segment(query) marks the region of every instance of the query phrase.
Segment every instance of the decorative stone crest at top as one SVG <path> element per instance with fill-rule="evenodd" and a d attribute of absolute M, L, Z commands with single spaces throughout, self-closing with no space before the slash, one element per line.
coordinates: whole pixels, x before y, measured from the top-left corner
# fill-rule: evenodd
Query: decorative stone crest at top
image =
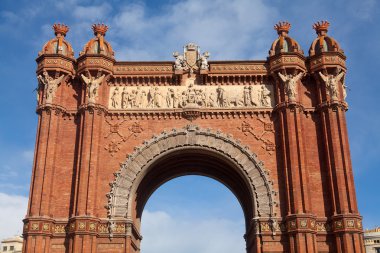
<path fill-rule="evenodd" d="M 204 52 L 202 55 L 200 52 L 200 47 L 193 43 L 189 43 L 184 47 L 184 51 L 183 55 L 180 55 L 178 51 L 173 53 L 173 57 L 175 58 L 174 69 L 180 71 L 188 71 L 192 73 L 196 70 L 208 70 L 209 68 L 208 59 L 210 55 L 209 52 Z"/>
<path fill-rule="evenodd" d="M 55 93 L 58 87 L 62 81 L 64 77 L 64 75 L 61 75 L 60 77 L 53 79 L 55 78 L 50 77 L 48 73 L 45 70 L 43 73 L 43 76 L 39 75 L 37 76 L 40 85 L 43 87 L 44 91 L 44 95 L 43 95 L 45 99 L 44 102 L 49 104 L 53 102 L 52 101 L 55 95 Z M 37 96 L 37 99 L 39 103 L 39 96 Z"/>
<path fill-rule="evenodd" d="M 53 25 L 53 29 L 55 33 L 55 34 L 57 37 L 61 35 L 63 36 L 67 36 L 66 35 L 69 30 L 69 27 L 66 25 L 57 23 Z"/>
<path fill-rule="evenodd" d="M 287 21 L 281 21 L 273 27 L 275 28 L 273 29 L 277 30 L 278 34 L 281 35 L 288 34 L 289 31 L 291 27 L 291 24 Z"/>
<path fill-rule="evenodd" d="M 81 74 L 82 79 L 86 85 L 86 91 L 89 103 L 95 103 L 98 96 L 98 90 L 105 76 L 105 74 L 104 74 L 100 76 L 100 72 L 99 71 L 96 78 L 90 75 L 89 73 L 89 77 L 88 79 L 85 75 Z"/>
<path fill-rule="evenodd" d="M 330 23 L 327 21 L 319 21 L 317 22 L 312 26 L 313 28 L 319 36 L 325 36 L 328 31 L 328 30 Z"/>

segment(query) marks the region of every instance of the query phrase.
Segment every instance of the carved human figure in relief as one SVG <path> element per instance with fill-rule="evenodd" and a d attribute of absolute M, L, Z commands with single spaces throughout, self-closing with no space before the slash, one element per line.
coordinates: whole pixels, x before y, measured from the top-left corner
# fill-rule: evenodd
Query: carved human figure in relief
<path fill-rule="evenodd" d="M 260 99 L 261 105 L 265 107 L 269 107 L 271 103 L 271 97 L 270 99 L 271 92 L 264 86 L 266 85 L 262 85 L 261 87 L 260 94 Z"/>
<path fill-rule="evenodd" d="M 217 105 L 215 97 L 215 94 L 212 92 L 208 92 L 210 93 L 206 94 L 206 107 L 216 107 Z"/>
<path fill-rule="evenodd" d="M 243 94 L 243 98 L 244 106 L 251 106 L 252 103 L 251 102 L 252 98 L 251 100 L 251 87 L 249 86 L 244 86 Z"/>
<path fill-rule="evenodd" d="M 330 96 L 332 100 L 337 100 L 339 95 L 338 86 L 339 81 L 341 80 L 344 74 L 343 70 L 342 72 L 341 72 L 335 76 L 336 75 L 325 75 L 320 72 L 319 73 L 320 76 L 325 83 L 325 85 Z M 339 71 L 338 69 L 337 73 Z"/>
<path fill-rule="evenodd" d="M 117 108 L 119 104 L 119 91 L 118 87 L 116 87 L 113 92 L 112 96 L 111 97 L 111 106 L 115 108 Z"/>
<path fill-rule="evenodd" d="M 166 99 L 167 107 L 170 108 L 176 108 L 176 102 L 175 104 L 176 97 L 175 99 L 176 95 L 176 94 L 173 88 L 168 88 L 168 91 L 166 95 Z"/>
<path fill-rule="evenodd" d="M 217 95 L 217 104 L 219 107 L 223 107 L 228 106 L 227 103 L 228 103 L 227 98 L 225 91 L 221 86 L 222 85 L 218 85 L 218 88 L 216 89 Z"/>
<path fill-rule="evenodd" d="M 49 75 L 45 70 L 43 73 L 43 76 L 40 75 L 37 77 L 40 84 L 44 86 L 44 91 L 45 103 L 52 103 L 52 100 L 54 96 L 55 92 L 60 84 L 64 77 L 64 75 L 62 75 L 59 77 L 55 79 L 49 76 Z"/>
<path fill-rule="evenodd" d="M 146 92 L 142 90 L 140 86 L 138 86 L 136 92 L 136 99 L 135 103 L 137 108 L 142 108 L 146 107 L 147 103 L 147 99 Z"/>
<path fill-rule="evenodd" d="M 162 95 L 158 87 L 151 87 L 150 91 L 149 89 L 148 100 L 149 100 L 148 107 L 155 108 L 160 108 L 162 104 L 161 101 Z"/>
<path fill-rule="evenodd" d="M 91 103 L 95 103 L 96 99 L 98 95 L 98 90 L 105 76 L 104 74 L 101 76 L 100 77 L 98 73 L 98 77 L 96 78 L 90 75 L 90 77 L 88 78 L 82 74 L 81 75 L 81 76 L 86 85 L 87 89 L 87 93 L 88 101 Z"/>
<path fill-rule="evenodd" d="M 281 80 L 284 82 L 285 86 L 285 92 L 290 100 L 295 100 L 297 93 L 297 84 L 300 79 L 305 75 L 303 74 L 305 73 L 301 72 L 296 75 L 297 74 L 291 75 L 293 74 L 285 75 L 284 75 L 279 72 L 278 74 Z"/>
<path fill-rule="evenodd" d="M 127 87 L 124 87 L 121 98 L 121 107 L 123 108 L 127 108 L 129 99 L 129 94 L 126 88 Z"/>
<path fill-rule="evenodd" d="M 136 90 L 132 90 L 130 94 L 129 93 L 128 106 L 130 108 L 135 108 L 136 106 L 137 91 Z"/>

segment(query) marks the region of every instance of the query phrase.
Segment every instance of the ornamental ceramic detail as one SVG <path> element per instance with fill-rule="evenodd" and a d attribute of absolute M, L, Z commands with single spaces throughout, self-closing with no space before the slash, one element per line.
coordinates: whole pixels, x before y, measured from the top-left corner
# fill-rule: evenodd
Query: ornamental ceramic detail
<path fill-rule="evenodd" d="M 256 85 L 245 85 L 211 86 L 197 85 L 191 82 L 188 86 L 145 86 L 111 87 L 109 97 L 109 109 L 120 110 L 158 109 L 194 108 L 270 108 L 274 106 L 273 91 L 273 86 L 264 84 Z"/>

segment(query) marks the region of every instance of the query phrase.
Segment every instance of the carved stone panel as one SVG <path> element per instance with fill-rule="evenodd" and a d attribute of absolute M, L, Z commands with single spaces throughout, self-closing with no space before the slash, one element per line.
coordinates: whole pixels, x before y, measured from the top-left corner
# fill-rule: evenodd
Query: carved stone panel
<path fill-rule="evenodd" d="M 268 84 L 252 85 L 231 85 L 207 86 L 190 83 L 186 86 L 118 86 L 110 88 L 109 101 L 108 107 L 112 110 L 128 110 L 151 109 L 165 109 L 188 108 L 241 108 L 271 108 L 274 106 L 273 91 L 273 86 Z"/>

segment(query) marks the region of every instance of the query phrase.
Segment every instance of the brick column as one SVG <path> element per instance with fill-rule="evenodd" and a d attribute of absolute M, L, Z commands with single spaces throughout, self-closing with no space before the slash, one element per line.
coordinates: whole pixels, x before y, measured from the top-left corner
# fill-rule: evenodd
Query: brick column
<path fill-rule="evenodd" d="M 330 217 L 332 225 L 332 230 L 335 235 L 335 242 L 336 252 L 341 253 L 365 253 L 364 249 L 362 235 L 362 229 L 361 216 L 359 215 L 356 198 L 349 147 L 345 113 L 347 109 L 347 105 L 343 100 L 341 86 L 338 98 L 331 98 L 326 88 L 324 81 L 320 79 L 319 75 L 316 73 L 315 77 L 317 81 L 320 96 L 318 108 L 321 120 L 325 157 L 325 164 L 328 175 L 328 180 L 331 197 L 331 203 L 332 213 Z M 325 74 L 329 73 L 325 70 Z"/>
<path fill-rule="evenodd" d="M 278 104 L 276 109 L 281 137 L 281 145 L 282 161 L 286 185 L 287 207 L 287 215 L 285 218 L 287 225 L 287 231 L 289 239 L 289 252 L 294 253 L 308 252 L 309 253 L 318 253 L 315 234 L 315 223 L 316 217 L 312 213 L 310 198 L 309 179 L 309 175 L 307 169 L 307 160 L 305 148 L 307 144 L 304 135 L 304 126 L 305 116 L 302 104 L 300 104 L 297 98 L 293 100 L 288 99 Z M 279 98 L 284 98 L 284 84 L 277 78 L 276 85 L 280 94 Z M 297 85 L 303 85 L 300 81 Z"/>

